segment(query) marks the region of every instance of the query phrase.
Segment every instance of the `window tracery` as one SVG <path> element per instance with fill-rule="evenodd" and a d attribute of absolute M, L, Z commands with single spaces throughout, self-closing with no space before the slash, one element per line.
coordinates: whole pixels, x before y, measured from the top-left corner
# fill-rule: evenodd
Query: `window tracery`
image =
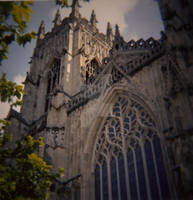
<path fill-rule="evenodd" d="M 97 61 L 95 60 L 97 59 L 94 59 L 86 65 L 86 73 L 85 82 L 86 84 L 90 84 L 93 83 L 95 76 L 98 74 L 99 70 L 99 65 Z"/>
<path fill-rule="evenodd" d="M 96 166 L 95 171 L 95 199 L 109 199 L 110 193 L 113 199 L 166 199 L 170 199 L 169 186 L 165 169 L 164 162 L 160 140 L 156 128 L 155 122 L 143 106 L 138 102 L 123 95 L 117 98 L 110 111 L 105 121 L 101 131 L 100 136 L 97 141 L 95 151 Z"/>
<path fill-rule="evenodd" d="M 47 88 L 46 97 L 45 108 L 45 112 L 47 112 L 49 107 L 49 96 L 51 92 L 55 89 L 58 84 L 59 86 L 60 76 L 60 68 L 61 60 L 59 59 L 54 59 L 54 60 L 51 67 L 50 71 L 48 72 L 47 81 Z"/>
<path fill-rule="evenodd" d="M 59 85 L 60 75 L 60 59 L 55 59 L 53 63 L 51 68 L 52 82 L 52 91 L 56 86 L 58 83 Z"/>

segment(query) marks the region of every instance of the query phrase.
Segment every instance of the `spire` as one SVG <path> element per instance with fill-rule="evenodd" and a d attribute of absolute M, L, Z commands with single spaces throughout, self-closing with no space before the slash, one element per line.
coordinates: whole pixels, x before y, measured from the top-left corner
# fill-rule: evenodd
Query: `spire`
<path fill-rule="evenodd" d="M 72 17 L 74 17 L 79 18 L 80 16 L 79 10 L 80 6 L 79 0 L 73 0 L 71 7 L 72 7 L 72 11 L 70 15 Z"/>
<path fill-rule="evenodd" d="M 96 15 L 94 10 L 92 10 L 90 21 L 91 24 L 96 27 L 96 23 L 98 22 L 96 18 Z"/>
<path fill-rule="evenodd" d="M 113 32 L 112 27 L 109 21 L 107 24 L 107 32 L 106 30 L 107 41 L 112 41 L 113 39 Z"/>
<path fill-rule="evenodd" d="M 54 25 L 60 25 L 61 23 L 61 19 L 60 10 L 58 9 L 56 13 L 55 18 L 53 21 Z"/>
<path fill-rule="evenodd" d="M 115 39 L 117 39 L 121 37 L 119 27 L 116 23 L 115 28 Z"/>
<path fill-rule="evenodd" d="M 126 44 L 126 43 L 120 33 L 119 27 L 116 23 L 115 28 L 115 33 L 113 43 L 113 51 L 116 52 L 121 50 L 124 49 L 124 48 Z"/>
<path fill-rule="evenodd" d="M 39 27 L 38 34 L 37 32 L 38 39 L 43 39 L 45 35 L 45 25 L 43 20 L 42 20 L 40 26 Z"/>

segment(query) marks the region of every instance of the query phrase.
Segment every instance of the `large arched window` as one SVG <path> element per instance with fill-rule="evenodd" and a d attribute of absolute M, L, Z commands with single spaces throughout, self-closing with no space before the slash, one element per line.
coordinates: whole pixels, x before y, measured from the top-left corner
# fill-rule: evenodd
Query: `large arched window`
<path fill-rule="evenodd" d="M 117 98 L 106 119 L 96 144 L 95 157 L 96 157 L 95 176 L 95 199 L 98 200 L 145 200 L 151 199 L 152 200 L 167 200 L 171 199 L 170 195 L 169 186 L 164 161 L 160 140 L 155 123 L 149 113 L 145 110 L 141 104 L 125 96 L 121 96 Z"/>

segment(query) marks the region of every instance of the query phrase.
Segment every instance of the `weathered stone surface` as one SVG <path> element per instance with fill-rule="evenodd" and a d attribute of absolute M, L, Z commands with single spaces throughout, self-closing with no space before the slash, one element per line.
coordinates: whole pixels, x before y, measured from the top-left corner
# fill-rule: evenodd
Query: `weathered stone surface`
<path fill-rule="evenodd" d="M 193 111 L 192 78 L 193 74 L 192 65 L 193 61 L 192 52 L 192 23 L 188 17 L 192 12 L 191 7 L 186 7 L 186 4 L 180 5 L 168 0 L 159 0 L 160 8 L 166 30 L 159 41 L 154 39 L 142 40 L 125 42 L 117 27 L 114 40 L 111 27 L 108 23 L 107 35 L 100 33 L 96 26 L 96 15 L 92 15 L 92 23 L 81 17 L 78 8 L 78 1 L 74 1 L 71 16 L 60 21 L 59 12 L 56 17 L 54 27 L 50 33 L 45 33 L 42 23 L 39 32 L 39 37 L 31 62 L 30 72 L 26 76 L 24 102 L 20 114 L 13 111 L 9 114 L 12 124 L 9 129 L 15 134 L 14 141 L 26 134 L 30 134 L 43 137 L 45 146 L 42 152 L 43 156 L 48 163 L 53 165 L 55 169 L 63 166 L 66 174 L 62 181 L 71 180 L 66 184 L 71 187 L 65 191 L 60 187 L 58 199 L 76 199 L 75 193 L 83 200 L 94 199 L 95 191 L 94 175 L 96 163 L 100 160 L 101 152 L 108 162 L 116 147 L 125 154 L 128 146 L 134 148 L 138 145 L 143 146 L 146 140 L 150 140 L 155 136 L 159 136 L 164 156 L 164 163 L 168 177 L 171 199 L 192 199 L 193 169 L 192 155 Z M 132 127 L 133 131 L 125 132 L 123 119 L 126 111 L 122 110 L 119 118 L 122 124 L 119 132 L 110 138 L 108 131 L 103 128 L 108 126 L 112 119 L 116 118 L 113 107 L 119 97 L 125 98 L 128 103 L 126 110 L 131 112 L 128 125 Z M 151 188 L 147 187 L 147 193 L 149 200 Z M 144 131 L 142 136 L 137 132 L 138 128 Z M 80 178 L 70 179 L 80 174 Z M 126 185 L 130 184 L 127 179 Z"/>

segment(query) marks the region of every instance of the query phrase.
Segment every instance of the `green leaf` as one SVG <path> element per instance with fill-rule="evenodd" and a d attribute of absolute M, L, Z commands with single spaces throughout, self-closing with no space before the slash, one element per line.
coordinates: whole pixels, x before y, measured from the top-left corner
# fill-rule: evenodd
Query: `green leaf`
<path fill-rule="evenodd" d="M 21 45 L 25 46 L 26 43 L 31 42 L 31 39 L 35 38 L 35 33 L 33 32 L 29 33 L 28 33 L 21 35 L 17 34 L 16 36 L 17 36 L 16 40 L 19 45 Z"/>
<path fill-rule="evenodd" d="M 68 7 L 68 0 L 56 0 L 56 4 L 61 6 L 62 7 Z"/>
<path fill-rule="evenodd" d="M 32 12 L 31 8 L 29 7 L 28 6 L 27 2 L 20 2 L 20 4 L 14 3 L 13 8 L 11 11 L 12 16 L 14 20 L 18 25 L 19 28 L 22 33 L 23 31 L 26 26 L 26 21 L 29 22 L 30 20 L 30 15 Z"/>
<path fill-rule="evenodd" d="M 9 35 L 5 35 L 3 39 L 6 44 L 8 45 L 13 41 L 15 40 L 15 35 L 13 33 Z"/>
<path fill-rule="evenodd" d="M 25 46 L 26 42 L 30 42 L 32 41 L 30 40 L 35 38 L 35 34 L 34 32 L 30 33 L 24 33 L 24 29 L 26 28 L 27 24 L 30 20 L 30 14 L 32 13 L 32 9 L 30 7 L 33 3 L 33 1 L 24 1 L 18 2 L 15 1 L 11 2 L 1 2 L 0 11 L 0 60 L 0 64 L 1 66 L 3 60 L 7 59 L 8 47 L 11 43 L 12 42 L 16 40 L 17 44 Z M 9 21 L 8 18 L 13 18 Z"/>
<path fill-rule="evenodd" d="M 11 105 L 18 106 L 16 105 L 21 105 L 21 102 L 19 100 L 22 96 L 24 92 L 23 91 L 23 86 L 19 85 L 18 85 L 14 82 L 13 82 L 6 80 L 5 74 L 3 73 L 0 79 L 0 98 L 1 102 L 8 102 L 13 104 Z"/>

